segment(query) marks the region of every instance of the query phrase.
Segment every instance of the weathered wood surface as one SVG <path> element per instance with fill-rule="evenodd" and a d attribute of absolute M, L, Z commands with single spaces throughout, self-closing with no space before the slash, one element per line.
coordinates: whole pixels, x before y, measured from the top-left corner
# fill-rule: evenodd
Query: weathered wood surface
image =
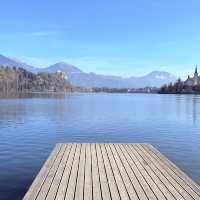
<path fill-rule="evenodd" d="M 170 161 L 152 146 L 147 144 L 57 144 L 53 151 L 47 160 L 25 196 L 22 200 L 110 200 L 108 199 L 117 200 L 190 200 L 200 200 L 200 186 L 197 184 Z"/>

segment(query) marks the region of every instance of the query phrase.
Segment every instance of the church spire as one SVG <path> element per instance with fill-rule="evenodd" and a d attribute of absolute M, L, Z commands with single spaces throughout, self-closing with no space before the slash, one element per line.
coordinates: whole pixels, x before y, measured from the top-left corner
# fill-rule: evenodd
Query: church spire
<path fill-rule="evenodd" d="M 195 74 L 198 74 L 197 66 L 196 64 L 195 70 Z"/>
<path fill-rule="evenodd" d="M 196 66 L 194 76 L 194 85 L 198 85 L 199 83 L 199 79 L 198 75 L 197 64 Z"/>

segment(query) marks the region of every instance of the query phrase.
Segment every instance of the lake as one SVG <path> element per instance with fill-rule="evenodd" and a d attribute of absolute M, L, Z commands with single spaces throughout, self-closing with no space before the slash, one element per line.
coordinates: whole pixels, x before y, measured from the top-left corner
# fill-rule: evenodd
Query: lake
<path fill-rule="evenodd" d="M 93 93 L 89 94 L 85 93 L 75 93 L 63 95 L 39 95 L 39 94 L 23 96 L 17 99 L 0 99 L 0 200 L 21 200 L 36 175 L 56 143 L 75 142 L 114 142 L 151 143 L 197 182 L 200 183 L 200 96 L 196 95 L 170 95 L 148 94 L 117 94 Z"/>

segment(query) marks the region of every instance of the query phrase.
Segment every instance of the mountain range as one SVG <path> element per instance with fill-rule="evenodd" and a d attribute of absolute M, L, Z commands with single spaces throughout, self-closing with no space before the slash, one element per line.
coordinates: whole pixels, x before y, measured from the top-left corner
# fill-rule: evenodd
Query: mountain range
<path fill-rule="evenodd" d="M 173 75 L 167 72 L 161 71 L 153 71 L 144 76 L 138 77 L 134 77 L 134 76 L 126 78 L 125 78 L 118 76 L 102 75 L 91 72 L 92 73 L 87 73 L 81 70 L 75 66 L 64 62 L 60 62 L 45 68 L 37 68 L 39 67 L 29 65 L 16 59 L 0 55 L 0 66 L 10 66 L 20 67 L 25 69 L 34 73 L 41 72 L 50 72 L 64 71 L 72 85 L 83 87 L 97 87 L 120 88 L 136 88 L 149 86 L 150 87 L 160 87 L 165 84 L 176 81 L 176 77 Z"/>

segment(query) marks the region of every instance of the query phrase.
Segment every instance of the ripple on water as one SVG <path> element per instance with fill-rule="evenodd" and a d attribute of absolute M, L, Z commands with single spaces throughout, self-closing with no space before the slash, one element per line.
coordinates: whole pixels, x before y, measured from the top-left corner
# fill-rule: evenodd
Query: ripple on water
<path fill-rule="evenodd" d="M 59 142 L 121 142 L 144 143 L 151 143 L 163 153 L 166 155 L 193 178 L 200 183 L 200 155 L 199 151 L 200 147 L 200 96 L 186 95 L 126 94 L 74 94 L 65 98 L 30 98 L 6 100 L 0 100 L 0 134 L 1 138 L 0 143 L 0 197 L 5 200 L 13 199 L 17 200 L 21 199 L 35 176 L 48 156 L 55 144 Z"/>

